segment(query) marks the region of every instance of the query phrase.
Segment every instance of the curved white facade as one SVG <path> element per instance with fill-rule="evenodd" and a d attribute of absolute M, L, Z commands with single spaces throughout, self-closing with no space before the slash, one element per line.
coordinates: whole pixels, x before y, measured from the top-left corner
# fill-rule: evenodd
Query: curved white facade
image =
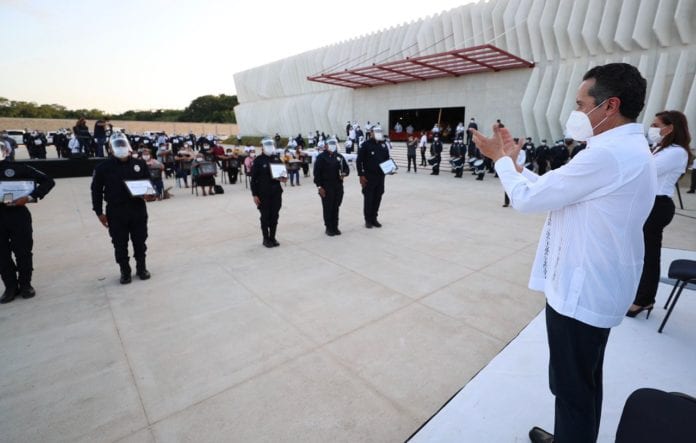
<path fill-rule="evenodd" d="M 696 0 L 494 0 L 465 5 L 434 16 L 308 52 L 235 74 L 234 79 L 240 104 L 235 109 L 240 131 L 246 135 L 281 134 L 288 135 L 317 130 L 343 135 L 347 120 L 387 122 L 389 109 L 427 108 L 465 106 L 467 115 L 485 123 L 501 119 L 514 133 L 532 137 L 554 139 L 562 137 L 564 122 L 574 105 L 576 89 L 583 75 L 590 67 L 611 62 L 626 62 L 636 65 L 649 82 L 646 106 L 639 120 L 648 125 L 656 112 L 665 109 L 682 110 L 694 126 L 696 118 Z M 401 59 L 411 56 L 432 54 L 487 43 L 536 63 L 535 68 L 477 74 L 359 89 L 352 89 L 308 81 L 307 76 Z"/>

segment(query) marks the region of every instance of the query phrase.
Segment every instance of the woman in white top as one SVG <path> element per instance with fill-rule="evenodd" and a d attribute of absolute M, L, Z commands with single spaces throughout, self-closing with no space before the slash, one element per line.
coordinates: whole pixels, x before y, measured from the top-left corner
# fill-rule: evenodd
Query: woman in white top
<path fill-rule="evenodd" d="M 645 251 L 643 269 L 635 300 L 625 316 L 634 317 L 643 311 L 647 311 L 646 319 L 653 308 L 660 277 L 660 260 L 663 230 L 671 221 L 675 212 L 675 206 L 672 197 L 675 190 L 675 185 L 680 177 L 685 172 L 691 156 L 689 144 L 691 140 L 685 115 L 678 111 L 664 111 L 657 114 L 648 132 L 648 139 L 651 144 L 657 173 L 657 193 L 654 206 L 643 227 Z"/>

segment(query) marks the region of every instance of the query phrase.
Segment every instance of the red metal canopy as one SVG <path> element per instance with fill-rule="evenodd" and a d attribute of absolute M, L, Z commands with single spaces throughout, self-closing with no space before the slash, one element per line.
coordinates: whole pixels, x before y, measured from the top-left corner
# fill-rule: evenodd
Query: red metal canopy
<path fill-rule="evenodd" d="M 529 67 L 534 67 L 534 63 L 523 59 L 491 45 L 478 46 L 411 58 L 363 67 L 307 77 L 308 80 L 356 89 L 361 88 L 408 82 L 418 80 L 425 80 L 450 76 L 457 77 L 462 75 L 488 71 L 496 71 Z"/>

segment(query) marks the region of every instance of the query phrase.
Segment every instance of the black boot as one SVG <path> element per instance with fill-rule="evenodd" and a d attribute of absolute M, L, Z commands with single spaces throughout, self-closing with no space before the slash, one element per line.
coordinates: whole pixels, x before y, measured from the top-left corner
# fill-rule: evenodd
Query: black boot
<path fill-rule="evenodd" d="M 136 275 L 142 280 L 146 280 L 148 279 L 152 276 L 146 268 L 146 263 L 145 258 L 136 258 Z"/>
<path fill-rule="evenodd" d="M 36 292 L 34 288 L 29 284 L 23 284 L 21 285 L 20 286 L 20 290 L 18 293 L 22 298 L 26 299 L 33 298 L 36 294 Z"/>
<path fill-rule="evenodd" d="M 10 302 L 14 300 L 17 293 L 17 289 L 15 286 L 11 286 L 6 288 L 6 289 L 0 298 L 0 304 L 5 304 Z"/>
<path fill-rule="evenodd" d="M 281 244 L 275 239 L 277 225 L 270 226 L 269 239 L 273 247 L 277 247 Z"/>
<path fill-rule="evenodd" d="M 121 262 L 123 263 L 119 263 L 121 276 L 120 277 L 120 283 L 122 284 L 126 284 L 131 283 L 132 279 L 131 278 L 131 273 L 132 271 L 130 266 L 128 262 Z"/>
<path fill-rule="evenodd" d="M 268 248 L 272 248 L 274 246 L 270 239 L 268 231 L 268 229 L 262 226 L 261 231 L 262 229 L 263 241 L 262 245 Z"/>

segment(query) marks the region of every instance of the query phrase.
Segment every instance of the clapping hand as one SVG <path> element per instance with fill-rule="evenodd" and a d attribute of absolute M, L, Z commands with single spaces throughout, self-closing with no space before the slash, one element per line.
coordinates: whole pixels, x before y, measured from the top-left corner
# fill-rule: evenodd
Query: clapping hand
<path fill-rule="evenodd" d="M 491 159 L 495 162 L 502 157 L 507 156 L 511 157 L 518 172 L 521 172 L 521 167 L 516 164 L 517 157 L 523 144 L 523 138 L 516 142 L 515 141 L 507 128 L 502 128 L 497 124 L 493 124 L 493 136 L 489 138 L 484 136 L 481 132 L 473 129 L 473 138 L 476 145 L 483 155 Z"/>

